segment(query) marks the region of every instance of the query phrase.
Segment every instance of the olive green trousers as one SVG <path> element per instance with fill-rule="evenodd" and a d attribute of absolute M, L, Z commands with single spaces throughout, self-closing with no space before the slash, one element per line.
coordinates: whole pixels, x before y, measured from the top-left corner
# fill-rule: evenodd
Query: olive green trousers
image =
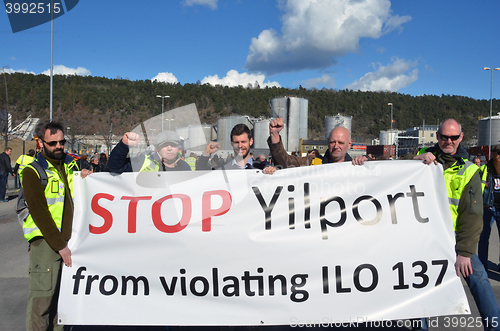
<path fill-rule="evenodd" d="M 62 260 L 61 256 L 50 247 L 44 239 L 38 239 L 30 243 L 29 252 L 30 261 L 29 270 L 29 290 L 27 310 L 26 325 L 27 331 L 63 330 L 63 326 L 57 324 L 57 306 L 59 291 L 61 272 Z"/>

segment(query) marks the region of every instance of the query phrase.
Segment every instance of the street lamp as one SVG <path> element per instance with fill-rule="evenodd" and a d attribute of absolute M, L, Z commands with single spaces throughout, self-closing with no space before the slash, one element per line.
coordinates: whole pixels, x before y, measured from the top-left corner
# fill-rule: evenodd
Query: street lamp
<path fill-rule="evenodd" d="M 490 94 L 490 105 L 489 124 L 489 150 L 488 148 L 489 154 L 489 158 L 487 159 L 491 159 L 491 146 L 492 126 L 492 91 L 493 75 L 493 71 L 496 70 L 500 70 L 500 68 L 496 68 L 492 69 L 488 67 L 484 67 L 483 70 L 489 70 L 491 71 L 491 75 Z"/>
<path fill-rule="evenodd" d="M 392 141 L 391 145 L 394 144 L 393 129 L 393 105 L 392 103 L 388 103 L 389 107 L 390 105 L 391 113 L 391 120 L 390 118 L 391 122 L 390 130 L 391 140 Z"/>
<path fill-rule="evenodd" d="M 170 132 L 170 122 L 175 120 L 173 119 L 167 119 L 165 120 L 169 122 L 169 129 L 168 129 Z"/>
<path fill-rule="evenodd" d="M 170 98 L 170 96 L 164 96 L 158 95 L 155 97 L 163 99 L 162 100 L 162 132 L 163 130 L 163 120 L 164 104 L 164 99 L 166 98 Z"/>

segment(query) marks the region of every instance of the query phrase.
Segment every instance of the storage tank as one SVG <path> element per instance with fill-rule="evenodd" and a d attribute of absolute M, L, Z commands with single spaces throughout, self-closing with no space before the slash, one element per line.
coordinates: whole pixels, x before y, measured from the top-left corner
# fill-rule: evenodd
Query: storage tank
<path fill-rule="evenodd" d="M 307 139 L 308 135 L 307 133 L 308 113 L 308 100 L 292 96 L 273 98 L 270 103 L 271 109 L 271 117 L 273 118 L 282 117 L 285 125 L 285 127 L 280 133 L 284 146 L 287 151 L 297 151 L 299 148 L 299 142 L 300 138 Z"/>
<path fill-rule="evenodd" d="M 189 138 L 185 148 L 194 151 L 199 151 L 203 152 L 205 149 L 207 144 L 211 139 L 211 133 L 212 127 L 209 125 L 203 125 L 199 126 L 189 126 Z"/>
<path fill-rule="evenodd" d="M 490 118 L 486 117 L 478 121 L 478 146 L 489 146 L 490 136 Z M 491 144 L 492 146 L 500 143 L 500 116 L 496 115 L 491 117 L 491 133 L 492 131 L 491 140 Z"/>
<path fill-rule="evenodd" d="M 396 143 L 396 137 L 397 137 L 399 133 L 403 132 L 404 131 L 394 130 L 392 132 L 389 130 L 385 131 L 380 131 L 379 139 L 380 141 L 380 145 L 392 145 Z"/>
<path fill-rule="evenodd" d="M 189 127 L 182 127 L 184 128 L 180 128 L 176 129 L 176 132 L 182 139 L 187 140 L 189 139 Z"/>
<path fill-rule="evenodd" d="M 253 146 L 254 149 L 268 149 L 267 139 L 269 138 L 270 133 L 269 126 L 270 120 L 268 119 L 266 120 L 260 120 L 254 123 L 254 130 L 253 137 L 254 141 Z"/>
<path fill-rule="evenodd" d="M 288 98 L 284 97 L 278 98 L 272 98 L 270 103 L 271 109 L 271 118 L 275 119 L 276 118 L 282 117 L 285 125 L 285 129 L 281 130 L 280 134 L 285 150 L 288 150 L 288 121 L 287 123 L 288 117 Z"/>
<path fill-rule="evenodd" d="M 231 144 L 230 135 L 231 131 L 235 125 L 242 123 L 248 126 L 251 131 L 253 129 L 253 125 L 248 117 L 240 116 L 232 116 L 228 117 L 219 118 L 217 122 L 217 141 L 219 142 L 221 150 L 225 150 L 232 151 L 233 149 Z"/>
<path fill-rule="evenodd" d="M 334 116 L 325 116 L 325 139 L 328 140 L 330 132 L 335 128 L 340 126 L 345 127 L 350 131 L 348 132 L 352 132 L 351 127 L 352 129 L 352 116 L 343 116 L 339 114 L 338 114 Z"/>

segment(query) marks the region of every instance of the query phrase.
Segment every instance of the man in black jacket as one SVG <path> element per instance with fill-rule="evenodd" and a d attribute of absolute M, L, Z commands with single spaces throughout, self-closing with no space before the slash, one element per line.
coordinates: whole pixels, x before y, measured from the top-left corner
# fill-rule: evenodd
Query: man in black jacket
<path fill-rule="evenodd" d="M 8 177 L 9 174 L 12 174 L 14 176 L 13 170 L 12 169 L 10 156 L 12 152 L 12 148 L 8 147 L 6 147 L 3 153 L 0 154 L 0 198 L 1 202 L 6 202 L 9 200 L 5 198 L 6 193 L 6 189 Z"/>
<path fill-rule="evenodd" d="M 143 155 L 132 159 L 127 156 L 129 152 L 129 146 L 136 146 L 139 142 L 140 138 L 138 134 L 131 132 L 127 132 L 111 152 L 107 165 L 110 172 L 120 174 L 124 172 L 147 172 L 170 171 L 177 171 L 182 170 L 187 171 L 191 171 L 191 167 L 178 156 L 180 142 L 180 138 L 178 134 L 172 131 L 163 131 L 156 136 L 153 143 L 156 150 L 152 155 Z"/>

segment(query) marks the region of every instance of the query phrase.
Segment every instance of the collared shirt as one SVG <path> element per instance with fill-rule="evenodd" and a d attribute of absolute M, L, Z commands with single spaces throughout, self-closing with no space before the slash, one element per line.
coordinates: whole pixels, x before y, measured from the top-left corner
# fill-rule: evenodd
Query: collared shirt
<path fill-rule="evenodd" d="M 244 168 L 239 165 L 236 160 L 237 159 L 233 159 L 232 163 L 231 164 L 232 167 L 237 167 L 241 169 L 249 169 L 253 168 L 253 160 L 250 156 Z"/>

